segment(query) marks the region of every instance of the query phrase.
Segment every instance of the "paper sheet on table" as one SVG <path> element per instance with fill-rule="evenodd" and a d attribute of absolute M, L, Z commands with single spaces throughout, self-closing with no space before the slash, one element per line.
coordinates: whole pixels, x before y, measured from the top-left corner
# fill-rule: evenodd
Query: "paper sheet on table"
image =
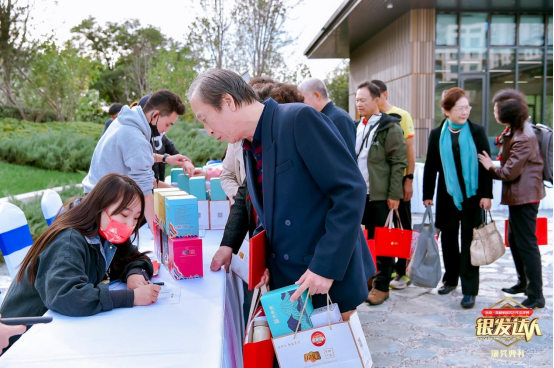
<path fill-rule="evenodd" d="M 175 287 L 177 288 L 173 288 L 163 285 L 159 294 L 158 295 L 158 299 L 156 304 L 177 304 L 180 302 L 181 292 L 181 288 Z M 111 290 L 126 290 L 126 283 L 116 282 L 108 287 Z"/>

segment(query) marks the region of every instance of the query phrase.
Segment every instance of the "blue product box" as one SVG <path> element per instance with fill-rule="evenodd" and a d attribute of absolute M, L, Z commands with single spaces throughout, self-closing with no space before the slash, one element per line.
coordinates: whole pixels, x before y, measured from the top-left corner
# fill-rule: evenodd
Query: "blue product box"
<path fill-rule="evenodd" d="M 199 176 L 197 177 L 193 177 L 189 179 L 189 185 L 190 189 L 189 193 L 195 197 L 199 200 L 206 200 L 208 199 L 206 193 L 206 181 L 204 176 Z"/>
<path fill-rule="evenodd" d="M 227 197 L 222 187 L 220 178 L 218 177 L 216 178 L 212 178 L 210 179 L 211 187 L 211 192 L 210 199 L 213 201 L 223 200 L 227 200 Z"/>
<path fill-rule="evenodd" d="M 179 189 L 188 193 L 190 193 L 190 190 L 189 179 L 188 175 L 180 174 L 177 179 L 177 185 Z"/>
<path fill-rule="evenodd" d="M 171 171 L 171 180 L 172 184 L 178 182 L 178 176 L 184 173 L 183 169 L 181 168 L 172 168 Z"/>
<path fill-rule="evenodd" d="M 172 238 L 179 238 L 195 236 L 199 236 L 198 204 L 198 200 L 194 196 L 188 195 L 167 197 L 165 202 L 166 204 L 166 215 L 165 230 L 168 236 Z"/>
<path fill-rule="evenodd" d="M 308 296 L 308 290 L 305 290 L 297 301 L 293 303 L 290 302 L 290 298 L 294 293 L 298 289 L 299 285 L 293 285 L 268 292 L 261 297 L 261 301 L 265 315 L 266 315 L 273 339 L 275 338 L 295 332 L 297 327 L 300 316 L 305 302 L 306 305 L 300 326 L 297 331 L 307 330 L 313 327 L 309 317 L 314 309 L 311 300 Z"/>

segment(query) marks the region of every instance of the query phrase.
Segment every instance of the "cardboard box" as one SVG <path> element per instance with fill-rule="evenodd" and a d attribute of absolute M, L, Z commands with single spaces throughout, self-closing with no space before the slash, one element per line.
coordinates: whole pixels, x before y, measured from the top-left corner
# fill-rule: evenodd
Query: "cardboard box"
<path fill-rule="evenodd" d="M 206 181 L 204 176 L 199 176 L 195 177 L 191 177 L 189 181 L 190 191 L 189 193 L 194 196 L 199 200 L 207 200 L 208 198 L 206 194 Z"/>
<path fill-rule="evenodd" d="M 329 325 L 329 318 L 331 323 L 337 323 L 343 321 L 341 313 L 339 308 L 337 304 L 334 303 L 329 305 L 329 314 L 328 311 L 327 306 L 315 309 L 310 316 L 311 321 L 314 328 L 319 327 L 326 325 Z"/>
<path fill-rule="evenodd" d="M 166 268 L 169 272 L 168 260 L 169 250 L 169 242 L 168 244 L 169 239 L 166 233 L 162 230 L 160 231 L 161 235 L 162 245 L 161 252 L 162 262 L 161 262 Z"/>
<path fill-rule="evenodd" d="M 159 192 L 155 194 L 155 205 L 158 204 L 155 208 L 155 217 L 158 223 L 160 228 L 165 232 L 166 214 L 166 205 L 165 200 L 167 197 L 178 196 L 186 195 L 186 193 L 176 188 L 170 191 Z M 156 202 L 156 196 L 159 197 Z M 157 207 L 157 211 L 156 210 Z"/>
<path fill-rule="evenodd" d="M 182 196 L 173 196 L 165 198 L 166 210 L 165 232 L 167 233 L 170 238 L 177 238 L 199 236 L 198 206 L 198 201 L 194 196 L 188 195 Z"/>
<path fill-rule="evenodd" d="M 354 312 L 350 317 L 349 321 L 328 325 L 299 332 L 295 337 L 294 333 L 276 338 L 272 340 L 278 362 L 280 367 L 316 367 L 357 368 L 371 368 L 373 364 L 371 355 L 357 312 Z"/>
<path fill-rule="evenodd" d="M 218 177 L 216 178 L 211 178 L 210 183 L 211 183 L 210 188 L 211 188 L 210 195 L 210 199 L 213 201 L 222 201 L 227 200 L 227 197 L 222 187 L 220 178 Z"/>
<path fill-rule="evenodd" d="M 159 193 L 170 192 L 175 192 L 180 190 L 177 188 L 157 188 L 153 190 L 154 201 L 154 205 L 155 217 L 157 223 L 159 224 L 159 205 L 160 197 Z"/>
<path fill-rule="evenodd" d="M 184 174 L 184 172 L 182 168 L 172 168 L 171 171 L 171 184 L 173 185 L 177 185 L 178 181 L 178 176 L 182 174 Z"/>
<path fill-rule="evenodd" d="M 195 237 L 189 237 L 187 238 L 169 238 L 169 254 L 168 259 L 169 265 L 168 270 L 172 277 L 176 280 L 199 278 L 203 278 L 203 264 L 202 239 Z"/>
<path fill-rule="evenodd" d="M 249 252 L 250 244 L 248 239 L 245 239 L 242 244 L 237 254 L 232 254 L 231 267 L 230 265 L 231 270 L 240 278 L 248 284 L 249 262 Z"/>
<path fill-rule="evenodd" d="M 226 200 L 226 201 L 209 201 L 210 211 L 210 230 L 224 230 L 230 213 L 230 201 Z"/>
<path fill-rule="evenodd" d="M 154 243 L 156 258 L 158 262 L 163 263 L 162 260 L 162 250 L 163 252 L 162 243 L 162 232 L 158 224 L 154 223 L 153 225 Z"/>
<path fill-rule="evenodd" d="M 209 201 L 200 201 L 199 199 L 198 204 L 198 214 L 199 226 L 199 230 L 209 230 L 210 228 L 209 207 Z"/>
<path fill-rule="evenodd" d="M 177 179 L 177 185 L 179 189 L 188 193 L 190 193 L 189 177 L 188 175 L 180 174 Z"/>
<path fill-rule="evenodd" d="M 309 315 L 311 315 L 314 309 L 311 300 L 308 296 L 308 290 L 304 291 L 299 299 L 295 303 L 290 302 L 290 298 L 294 293 L 298 289 L 299 285 L 291 285 L 286 287 L 271 291 L 264 294 L 260 299 L 265 313 L 268 318 L 270 328 L 273 338 L 275 338 L 289 334 L 294 333 L 297 327 L 299 319 L 305 303 L 306 305 L 298 331 L 302 331 L 313 328 Z"/>

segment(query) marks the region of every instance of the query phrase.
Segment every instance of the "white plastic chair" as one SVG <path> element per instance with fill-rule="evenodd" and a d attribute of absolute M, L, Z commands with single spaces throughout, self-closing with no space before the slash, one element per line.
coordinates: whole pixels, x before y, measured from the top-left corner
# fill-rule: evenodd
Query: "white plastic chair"
<path fill-rule="evenodd" d="M 63 205 L 62 200 L 58 193 L 56 191 L 49 189 L 44 191 L 41 202 L 41 206 L 43 214 L 48 226 L 50 226 L 56 217 Z"/>
<path fill-rule="evenodd" d="M 12 279 L 16 276 L 20 265 L 33 243 L 31 233 L 25 215 L 22 210 L 13 204 L 8 202 L 4 202 L 0 204 L 0 248 L 8 269 L 8 271 Z"/>

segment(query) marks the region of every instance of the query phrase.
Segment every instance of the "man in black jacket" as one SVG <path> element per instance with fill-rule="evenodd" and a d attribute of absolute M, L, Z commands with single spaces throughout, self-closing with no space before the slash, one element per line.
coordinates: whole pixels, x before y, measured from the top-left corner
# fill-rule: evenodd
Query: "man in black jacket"
<path fill-rule="evenodd" d="M 324 114 L 332 121 L 339 131 L 346 144 L 349 151 L 353 157 L 356 157 L 355 151 L 356 135 L 356 127 L 352 119 L 347 112 L 334 104 L 328 96 L 328 92 L 324 82 L 316 78 L 310 78 L 302 83 L 298 88 L 304 97 L 304 103 L 314 108 Z"/>

